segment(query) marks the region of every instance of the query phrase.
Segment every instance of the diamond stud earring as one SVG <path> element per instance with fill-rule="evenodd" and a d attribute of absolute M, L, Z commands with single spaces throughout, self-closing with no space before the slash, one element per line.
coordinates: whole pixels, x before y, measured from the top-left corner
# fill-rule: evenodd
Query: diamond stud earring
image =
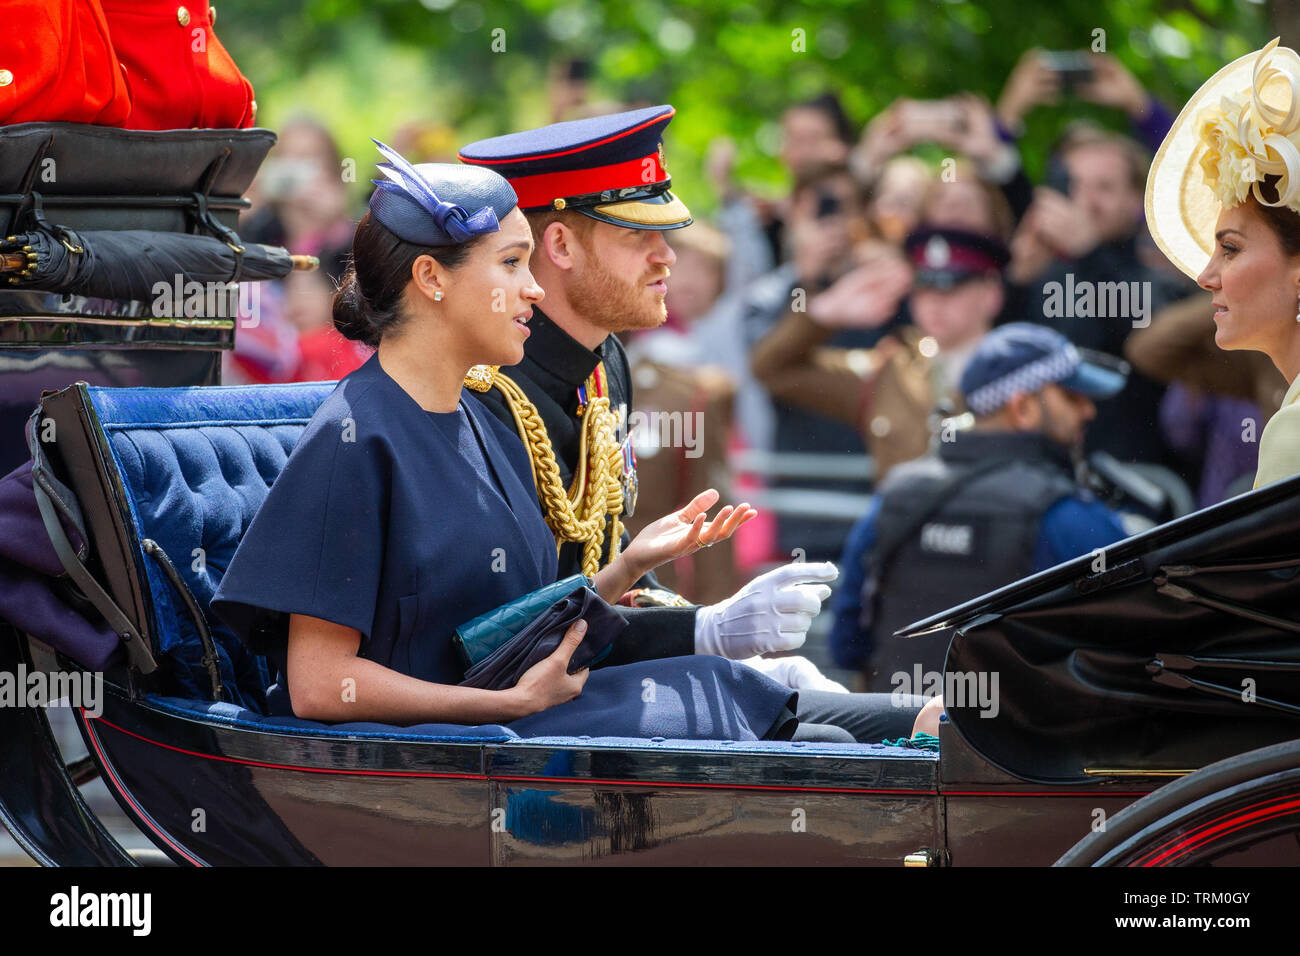
<path fill-rule="evenodd" d="M 442 301 L 444 294 L 441 290 L 437 290 L 439 291 L 435 291 L 434 297 L 433 297 L 435 301 Z M 1300 315 L 1298 315 L 1296 320 L 1300 321 Z M 1300 310 L 1300 306 L 1298 306 L 1298 310 Z"/>

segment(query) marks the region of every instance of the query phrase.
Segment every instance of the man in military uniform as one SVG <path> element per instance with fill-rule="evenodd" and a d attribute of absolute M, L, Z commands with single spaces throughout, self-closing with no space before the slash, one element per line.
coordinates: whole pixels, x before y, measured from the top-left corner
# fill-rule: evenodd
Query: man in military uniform
<path fill-rule="evenodd" d="M 915 692 L 915 671 L 942 673 L 949 635 L 946 631 L 905 639 L 892 637 L 894 631 L 929 615 L 1129 535 L 1116 511 L 1092 497 L 1076 480 L 1074 462 L 1081 454 L 1086 425 L 1095 417 L 1094 399 L 1111 398 L 1125 386 L 1122 371 L 1088 361 L 1061 334 L 1042 326 L 1014 322 L 987 333 L 967 363 L 959 388 L 974 418 L 973 428 L 944 432 L 935 452 L 895 467 L 881 486 L 870 510 L 855 528 L 845 549 L 846 578 L 836 599 L 832 649 L 841 666 L 866 666 L 869 690 Z"/>
<path fill-rule="evenodd" d="M 560 574 L 593 573 L 616 555 L 623 539 L 620 517 L 636 507 L 635 463 L 627 430 L 632 394 L 628 360 L 614 332 L 659 326 L 665 319 L 666 280 L 675 257 L 663 233 L 691 224 L 690 212 L 671 190 L 660 140 L 674 108 L 663 106 L 554 125 L 470 144 L 459 152 L 462 162 L 487 166 L 509 179 L 531 224 L 536 246 L 529 265 L 546 294 L 545 309 L 534 308 L 523 362 L 508 369 L 476 368 L 465 382 L 474 395 L 520 435 L 530 455 L 543 510 L 560 546 Z M 619 642 L 616 663 L 707 652 L 749 662 L 758 655 L 800 647 L 837 571 L 831 564 L 790 564 L 756 578 L 726 601 L 700 608 L 659 587 L 651 575 L 636 583 L 628 628 Z M 859 741 L 909 734 L 920 701 L 871 711 L 809 665 L 793 670 L 788 663 L 751 661 L 800 689 L 800 721 L 841 727 Z"/>
<path fill-rule="evenodd" d="M 508 426 L 519 431 L 532 459 L 543 511 L 559 542 L 560 575 L 595 574 L 627 540 L 619 519 L 635 508 L 636 478 L 626 426 L 631 399 L 630 369 L 624 348 L 612 332 L 662 323 L 663 298 L 657 289 L 640 288 L 638 297 L 606 286 L 590 288 L 593 269 L 580 269 L 577 260 L 588 257 L 598 264 L 602 257 L 584 246 L 599 222 L 619 228 L 604 230 L 616 240 L 621 261 L 640 273 L 653 269 L 661 283 L 674 257 L 661 232 L 691 223 L 689 211 L 669 190 L 659 139 L 674 110 L 667 106 L 551 126 L 474 143 L 459 152 L 462 162 L 487 166 L 511 180 L 538 242 L 531 260 L 532 271 L 547 292 L 546 310 L 535 307 L 522 363 L 506 370 L 475 369 L 465 384 Z M 654 615 L 654 634 L 633 626 L 623 651 L 646 656 L 630 644 L 651 639 L 670 656 L 694 653 L 694 607 L 659 588 L 651 574 L 637 584 L 655 589 L 654 598 L 674 609 Z M 564 266 L 548 268 L 551 246 Z M 547 232 L 552 222 L 560 222 L 565 228 Z"/>
<path fill-rule="evenodd" d="M 807 310 L 791 310 L 756 346 L 751 357 L 754 374 L 773 397 L 860 428 L 881 480 L 894 465 L 923 455 L 929 446 L 934 409 L 952 399 L 967 358 L 1002 310 L 1004 299 L 1002 271 L 1010 258 L 1004 244 L 993 238 L 956 229 L 928 228 L 911 234 L 905 244 L 905 262 L 893 247 L 880 243 L 868 246 L 862 264 L 807 301 Z M 839 329 L 880 327 L 895 317 L 905 295 L 914 324 L 898 327 L 869 350 L 822 347 Z"/>

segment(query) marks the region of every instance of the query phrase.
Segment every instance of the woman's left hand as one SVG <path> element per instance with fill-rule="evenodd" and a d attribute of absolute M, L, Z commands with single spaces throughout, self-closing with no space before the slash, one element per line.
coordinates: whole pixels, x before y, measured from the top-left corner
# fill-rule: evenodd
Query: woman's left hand
<path fill-rule="evenodd" d="M 706 513 L 721 497 L 715 489 L 708 489 L 695 497 L 687 506 L 676 512 L 666 515 L 645 527 L 630 543 L 623 554 L 629 565 L 638 571 L 638 577 L 668 562 L 729 538 L 739 527 L 757 515 L 758 511 L 745 502 L 737 506 L 725 505 L 713 520 L 705 521 Z"/>

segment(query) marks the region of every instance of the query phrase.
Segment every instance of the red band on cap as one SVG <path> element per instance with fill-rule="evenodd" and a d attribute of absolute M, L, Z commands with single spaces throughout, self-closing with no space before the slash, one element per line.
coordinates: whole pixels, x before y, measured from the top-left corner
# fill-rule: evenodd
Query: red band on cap
<path fill-rule="evenodd" d="M 929 262 L 925 250 L 925 244 L 917 245 L 910 259 L 914 267 L 920 269 L 947 269 L 971 272 L 996 271 L 1000 268 L 997 261 L 978 249 L 955 245 L 949 245 L 947 259 L 941 264 Z"/>
<path fill-rule="evenodd" d="M 519 208 L 526 209 L 552 205 L 553 199 L 625 188 L 644 188 L 670 179 L 665 169 L 660 165 L 657 151 L 644 157 L 614 164 L 577 170 L 546 173 L 517 177 L 509 180 L 517 195 Z M 647 173 L 654 173 L 647 181 Z M 647 166 L 647 159 L 653 165 Z"/>

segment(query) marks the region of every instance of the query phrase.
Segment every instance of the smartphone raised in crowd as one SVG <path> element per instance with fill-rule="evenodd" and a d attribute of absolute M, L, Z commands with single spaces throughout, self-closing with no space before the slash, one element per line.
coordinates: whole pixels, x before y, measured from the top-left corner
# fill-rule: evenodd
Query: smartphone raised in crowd
<path fill-rule="evenodd" d="M 1059 74 L 1063 91 L 1069 93 L 1079 86 L 1093 82 L 1093 61 L 1089 52 L 1082 50 L 1070 50 L 1068 51 L 1047 51 L 1041 54 L 1042 61 L 1047 68 Z"/>

